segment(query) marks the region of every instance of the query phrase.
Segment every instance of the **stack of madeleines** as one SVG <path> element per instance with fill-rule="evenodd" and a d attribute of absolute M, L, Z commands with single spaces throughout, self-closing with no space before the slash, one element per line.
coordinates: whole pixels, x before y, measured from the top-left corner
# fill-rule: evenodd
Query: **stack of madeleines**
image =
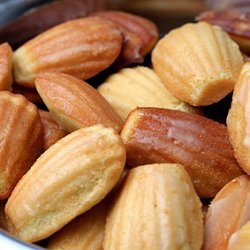
<path fill-rule="evenodd" d="M 249 211 L 250 193 L 250 97 L 250 63 L 245 63 L 239 47 L 223 29 L 206 22 L 188 23 L 171 31 L 158 41 L 158 30 L 150 20 L 129 13 L 114 11 L 102 11 L 56 25 L 23 44 L 13 52 L 6 37 L 6 42 L 0 45 L 0 209 L 0 227 L 25 242 L 32 242 L 50 249 L 90 250 L 173 250 L 178 249 L 231 250 L 250 249 L 250 215 Z M 230 98 L 233 92 L 230 110 L 226 112 L 227 120 L 224 124 L 206 117 L 206 108 L 221 104 L 224 98 Z M 152 66 L 138 65 L 151 50 Z M 86 82 L 95 82 L 96 89 Z"/>

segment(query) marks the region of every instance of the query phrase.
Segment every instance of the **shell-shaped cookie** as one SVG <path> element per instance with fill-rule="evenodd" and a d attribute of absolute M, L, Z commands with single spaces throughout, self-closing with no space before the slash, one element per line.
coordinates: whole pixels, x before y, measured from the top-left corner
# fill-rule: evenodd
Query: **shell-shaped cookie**
<path fill-rule="evenodd" d="M 115 62 L 113 66 L 117 68 L 118 67 L 126 66 L 130 64 L 137 63 L 142 63 L 144 60 L 144 56 L 149 53 L 154 46 L 157 41 L 159 34 L 158 30 L 155 24 L 151 21 L 141 16 L 136 15 L 120 11 L 103 11 L 94 13 L 90 15 L 94 15 L 109 19 L 117 25 L 121 31 L 124 38 L 121 52 L 118 58 Z"/>
<path fill-rule="evenodd" d="M 187 24 L 170 32 L 158 42 L 153 52 L 152 57 L 153 66 L 156 72 L 172 94 L 178 98 L 195 106 L 201 106 L 216 103 L 232 91 L 236 80 L 243 63 L 242 56 L 238 46 L 229 36 L 229 35 L 220 28 L 204 22 L 194 24 Z"/>
<path fill-rule="evenodd" d="M 197 19 L 203 21 L 207 22 L 211 24 L 220 26 L 220 27 L 228 33 L 229 33 L 231 37 L 234 41 L 238 43 L 241 49 L 246 52 L 250 52 L 250 17 L 249 12 L 246 12 L 240 11 L 235 8 L 221 8 L 223 9 L 211 10 L 203 12 L 199 15 Z"/>
<path fill-rule="evenodd" d="M 203 237 L 203 225 L 201 208 L 201 204 L 188 175 L 181 165 L 173 164 L 155 164 L 141 166 L 134 169 L 129 172 L 122 185 L 120 191 L 115 198 L 114 203 L 108 215 L 105 230 L 104 243 L 103 245 L 105 250 L 132 250 L 173 249 L 190 249 L 197 250 L 201 248 Z"/>
<path fill-rule="evenodd" d="M 122 36 L 119 30 L 111 21 L 98 17 L 87 17 L 73 20 L 56 26 L 42 33 L 23 45 L 14 52 L 14 73 L 15 81 L 20 84 L 29 87 L 34 87 L 34 81 L 37 74 L 43 72 L 49 71 L 66 73 L 82 79 L 90 78 L 111 65 L 118 56 L 120 52 L 122 44 Z"/>
<path fill-rule="evenodd" d="M 68 249 L 73 250 L 103 250 L 102 246 L 104 235 L 105 226 L 108 207 L 105 202 L 101 202 L 101 203 L 92 208 L 91 210 L 78 217 L 68 224 L 58 232 L 51 236 L 47 249 L 54 250 Z"/>
<path fill-rule="evenodd" d="M 250 175 L 250 63 L 246 63 L 243 67 L 237 81 L 234 89 L 231 107 L 228 114 L 227 121 L 227 125 L 229 133 L 231 143 L 235 152 L 235 156 L 241 167 Z"/>
<path fill-rule="evenodd" d="M 44 73 L 37 77 L 35 82 L 37 90 L 53 117 L 68 133 L 80 128 L 92 126 L 97 124 L 101 124 L 106 127 L 111 127 L 120 132 L 123 123 L 121 119 L 108 102 L 94 88 L 85 82 L 70 75 L 59 73 Z"/>
<path fill-rule="evenodd" d="M 35 242 L 50 236 L 79 215 L 85 212 L 98 203 L 107 195 L 119 180 L 125 164 L 126 153 L 121 138 L 113 129 L 105 128 L 100 125 L 86 128 L 80 129 L 66 136 L 53 145 L 43 154 L 39 158 L 14 189 L 6 205 L 5 211 L 11 226 L 11 233 L 28 242 Z"/>
<path fill-rule="evenodd" d="M 212 201 L 207 214 L 205 222 L 205 237 L 203 246 L 202 250 L 225 250 L 227 249 L 230 237 L 238 230 L 242 228 L 250 219 L 249 204 L 250 206 L 250 176 L 244 175 L 235 179 L 222 188 Z M 242 250 L 248 248 L 241 248 Z"/>
<path fill-rule="evenodd" d="M 0 199 L 4 199 L 8 198 L 19 180 L 29 169 L 43 151 L 43 130 L 41 121 L 36 106 L 23 97 L 22 95 L 14 94 L 8 91 L 0 91 L 0 165 Z"/>
<path fill-rule="evenodd" d="M 99 93 L 103 95 L 105 98 L 117 112 L 124 121 L 130 112 L 138 107 L 157 107 L 162 108 L 175 109 L 187 112 L 194 113 L 199 113 L 199 110 L 182 101 L 179 100 L 172 95 L 160 80 L 159 78 L 153 70 L 149 68 L 141 66 L 133 68 L 125 68 L 114 74 L 108 77 L 103 84 L 101 84 L 98 88 Z"/>
<path fill-rule="evenodd" d="M 132 167 L 136 167 L 140 165 L 156 163 L 177 163 L 183 165 L 189 174 L 192 180 L 196 190 L 200 197 L 207 198 L 215 196 L 221 188 L 233 179 L 244 173 L 234 157 L 234 153 L 228 137 L 227 127 L 212 120 L 201 116 L 180 111 L 174 110 L 154 108 L 138 108 L 130 113 L 121 132 L 121 136 L 126 146 L 127 158 L 128 164 Z"/>

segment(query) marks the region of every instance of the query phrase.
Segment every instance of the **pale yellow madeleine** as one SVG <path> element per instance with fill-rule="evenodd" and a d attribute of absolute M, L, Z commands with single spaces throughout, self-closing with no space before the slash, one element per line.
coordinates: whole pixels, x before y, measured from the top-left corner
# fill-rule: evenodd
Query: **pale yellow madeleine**
<path fill-rule="evenodd" d="M 86 79 L 91 77 L 110 66 L 118 56 L 120 52 L 122 44 L 122 35 L 118 28 L 111 21 L 98 17 L 86 17 L 69 21 L 53 27 L 42 33 L 31 40 L 24 44 L 14 52 L 14 73 L 15 81 L 20 84 L 29 87 L 34 87 L 34 81 L 37 74 L 40 73 L 49 71 L 66 73 L 82 79 Z"/>
<path fill-rule="evenodd" d="M 53 117 L 66 131 L 70 132 L 83 127 L 87 127 L 98 124 L 102 124 L 104 126 L 113 128 L 117 131 L 120 131 L 123 123 L 121 119 L 108 102 L 91 86 L 85 82 L 70 75 L 59 73 L 44 73 L 37 77 L 35 82 L 37 90 L 39 94 L 50 111 L 50 112 Z"/>
<path fill-rule="evenodd" d="M 135 250 L 188 249 L 197 250 L 201 248 L 203 237 L 203 228 L 201 204 L 188 175 L 182 166 L 177 164 L 155 164 L 141 166 L 133 169 L 129 172 L 121 187 L 120 191 L 117 195 L 113 205 L 108 215 L 105 230 L 104 243 L 103 245 L 105 250 L 120 250 L 131 249 Z"/>
<path fill-rule="evenodd" d="M 228 246 L 227 250 L 244 250 L 250 249 L 250 221 L 248 221 L 244 226 L 233 234 L 229 240 Z"/>
<path fill-rule="evenodd" d="M 51 250 L 63 250 L 61 249 L 69 250 L 67 249 L 74 250 L 103 250 L 102 245 L 104 234 L 105 225 L 106 221 L 107 209 L 108 208 L 104 201 L 100 203 L 87 212 L 82 215 L 78 217 L 68 224 L 58 232 L 51 236 L 49 243 L 47 248 Z"/>
<path fill-rule="evenodd" d="M 238 79 L 235 86 L 230 110 L 229 111 L 227 119 L 227 124 L 230 140 L 234 150 L 235 156 L 241 167 L 250 175 L 250 63 L 245 63 L 241 71 Z"/>
<path fill-rule="evenodd" d="M 101 125 L 80 129 L 66 136 L 50 147 L 36 162 L 18 184 L 15 188 L 8 201 L 5 210 L 8 218 L 12 225 L 11 232 L 15 235 L 23 240 L 30 242 L 34 242 L 50 236 L 76 217 L 85 212 L 102 200 L 108 194 L 118 181 L 125 165 L 125 150 L 121 138 L 113 129 L 105 128 Z"/>
<path fill-rule="evenodd" d="M 12 49 L 8 43 L 2 43 L 4 44 L 0 44 L 0 90 L 10 90 L 12 85 L 13 78 L 12 75 L 13 53 Z"/>
<path fill-rule="evenodd" d="M 124 121 L 130 112 L 138 107 L 157 107 L 162 108 L 175 109 L 187 112 L 194 113 L 199 113 L 199 111 L 188 104 L 175 98 L 167 89 L 153 70 L 149 68 L 141 66 L 133 68 L 124 68 L 110 76 L 98 88 L 99 93 L 103 95 L 105 98 L 117 112 Z"/>
<path fill-rule="evenodd" d="M 249 208 L 250 200 L 250 176 L 244 175 L 235 179 L 222 188 L 212 201 L 207 213 L 205 223 L 205 235 L 203 247 L 203 250 L 227 250 L 229 242 L 231 236 L 245 225 L 250 219 L 250 212 Z M 241 248 L 243 250 L 246 248 Z"/>
<path fill-rule="evenodd" d="M 152 54 L 152 61 L 154 69 L 171 93 L 178 98 L 195 106 L 199 106 L 208 105 L 219 101 L 233 90 L 235 82 L 243 63 L 242 56 L 238 46 L 229 36 L 229 35 L 220 28 L 204 22 L 200 22 L 195 24 L 190 23 L 171 31 L 163 38 L 158 42 Z"/>

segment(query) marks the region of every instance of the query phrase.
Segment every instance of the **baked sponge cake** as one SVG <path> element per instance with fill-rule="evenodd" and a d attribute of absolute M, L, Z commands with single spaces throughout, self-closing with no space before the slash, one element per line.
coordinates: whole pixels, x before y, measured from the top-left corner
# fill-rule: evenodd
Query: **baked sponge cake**
<path fill-rule="evenodd" d="M 111 105 L 121 118 L 125 121 L 130 112 L 138 107 L 154 107 L 171 109 L 178 110 L 191 113 L 201 114 L 201 111 L 182 101 L 173 96 L 160 80 L 159 78 L 153 70 L 147 67 L 142 66 L 138 66 L 133 68 L 124 68 L 115 73 L 111 75 L 98 87 L 98 91 Z"/>
<path fill-rule="evenodd" d="M 235 86 L 232 103 L 228 115 L 227 119 L 227 123 L 230 139 L 232 145 L 234 150 L 235 156 L 241 167 L 249 174 L 250 172 L 250 63 L 246 63 L 243 67 L 240 74 Z"/>
<path fill-rule="evenodd" d="M 243 63 L 242 56 L 238 46 L 229 36 L 229 35 L 220 28 L 204 22 L 200 22 L 195 24 L 191 23 L 185 25 L 170 32 L 158 42 L 152 54 L 152 60 L 153 66 L 156 72 L 171 93 L 179 99 L 195 106 L 203 106 L 212 104 L 217 102 L 223 98 L 232 91 L 236 80 Z"/>

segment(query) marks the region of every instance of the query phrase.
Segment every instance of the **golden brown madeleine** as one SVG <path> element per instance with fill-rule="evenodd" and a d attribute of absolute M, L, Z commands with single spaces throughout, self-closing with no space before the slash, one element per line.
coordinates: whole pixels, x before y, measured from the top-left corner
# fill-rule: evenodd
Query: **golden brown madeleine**
<path fill-rule="evenodd" d="M 96 125 L 91 127 L 80 129 L 66 136 L 53 145 L 41 156 L 17 185 L 11 195 L 6 205 L 5 211 L 8 218 L 12 225 L 11 233 L 22 239 L 29 242 L 35 242 L 50 236 L 79 215 L 85 212 L 102 200 L 108 194 L 118 181 L 125 165 L 125 159 L 126 155 L 124 146 L 120 137 L 113 129 L 104 127 L 100 125 Z"/>
<path fill-rule="evenodd" d="M 154 163 L 178 163 L 184 165 L 192 180 L 195 188 L 199 195 L 204 198 L 213 197 L 223 186 L 236 177 L 243 173 L 234 157 L 233 150 L 230 144 L 226 126 L 204 117 L 197 115 L 175 110 L 152 108 L 140 108 L 131 112 L 126 121 L 123 129 L 121 135 L 126 147 L 128 163 L 133 167 L 140 165 Z"/>
<path fill-rule="evenodd" d="M 124 12 L 118 11 L 103 11 L 95 13 L 91 14 L 92 15 L 98 16 L 109 19 L 113 22 L 118 26 L 122 33 L 124 38 L 121 53 L 117 60 L 115 62 L 114 66 L 117 67 L 125 66 L 134 63 L 142 63 L 144 60 L 144 56 L 149 53 L 155 44 L 159 36 L 158 30 L 156 26 L 153 22 L 148 19 L 132 14 Z"/>
<path fill-rule="evenodd" d="M 36 106 L 20 95 L 14 94 L 8 91 L 0 91 L 0 136 L 1 140 L 0 149 L 0 199 L 8 198 L 16 184 L 20 179 L 29 169 L 43 151 L 43 133 L 42 124 Z"/>
<path fill-rule="evenodd" d="M 34 87 L 35 78 L 39 72 L 40 73 L 49 71 L 66 73 L 81 79 L 88 79 L 111 65 L 120 53 L 122 42 L 122 35 L 118 28 L 110 21 L 106 19 L 98 17 L 87 17 L 70 21 L 56 26 L 42 33 L 20 47 L 14 54 L 14 74 L 16 82 L 27 87 Z"/>
<path fill-rule="evenodd" d="M 229 240 L 227 250 L 239 250 L 250 249 L 250 221 L 248 221 L 244 226 L 233 234 L 232 235 Z"/>
<path fill-rule="evenodd" d="M 51 236 L 47 249 L 54 250 L 68 249 L 73 250 L 103 250 L 102 246 L 106 221 L 107 211 L 107 205 L 103 202 L 100 203 L 87 212 L 73 220 L 58 232 Z"/>
<path fill-rule="evenodd" d="M 229 111 L 227 119 L 227 123 L 230 139 L 235 152 L 235 156 L 241 167 L 249 174 L 250 172 L 250 118 L 249 114 L 250 110 L 250 97 L 249 93 L 250 87 L 250 63 L 246 63 L 243 67 L 240 74 L 235 86 L 231 107 Z"/>
<path fill-rule="evenodd" d="M 101 124 L 107 127 L 111 127 L 118 131 L 120 131 L 123 124 L 122 120 L 107 101 L 92 87 L 85 82 L 72 76 L 60 73 L 45 73 L 38 76 L 35 81 L 37 89 L 44 102 L 50 111 L 53 117 L 66 131 L 71 132 L 79 128 L 91 126 L 97 124 Z"/>
<path fill-rule="evenodd" d="M 13 54 L 12 50 L 8 43 L 2 43 L 4 44 L 0 44 L 0 91 L 3 90 L 10 90 L 11 88 L 13 78 L 12 75 Z"/>
<path fill-rule="evenodd" d="M 177 164 L 154 164 L 137 167 L 131 170 L 124 181 L 111 209 L 108 215 L 105 230 L 104 243 L 103 245 L 105 250 L 120 250 L 131 249 L 135 250 L 170 249 L 189 249 L 196 250 L 200 249 L 203 241 L 203 225 L 201 208 L 201 204 L 188 175 L 183 167 Z"/>
<path fill-rule="evenodd" d="M 198 109 L 194 108 L 188 104 L 181 101 L 174 97 L 168 90 L 160 80 L 156 73 L 152 69 L 145 67 L 140 66 L 133 68 L 124 68 L 110 76 L 105 80 L 105 82 L 98 87 L 98 90 L 112 106 L 117 112 L 124 121 L 131 111 L 138 107 L 155 107 L 164 108 L 175 109 L 192 113 L 201 113 Z"/>
<path fill-rule="evenodd" d="M 194 24 L 187 24 L 170 32 L 158 42 L 152 54 L 152 58 L 153 66 L 156 72 L 172 94 L 178 98 L 195 106 L 199 106 L 208 105 L 219 101 L 233 90 L 235 82 L 243 63 L 242 55 L 237 44 L 230 39 L 229 35 L 220 28 L 204 22 Z"/>
<path fill-rule="evenodd" d="M 101 6 L 100 0 L 61 0 L 59 1 L 53 1 L 44 4 L 45 0 L 42 5 L 34 8 L 30 11 L 25 12 L 24 14 L 3 26 L 0 27 L 0 42 L 8 41 L 12 46 L 17 47 L 21 45 L 25 42 L 44 31 L 56 25 L 67 21 L 73 19 L 81 17 L 92 11 L 103 9 L 104 6 Z"/>
<path fill-rule="evenodd" d="M 62 138 L 67 135 L 67 132 L 61 128 L 59 124 L 54 120 L 49 112 L 41 110 L 39 110 L 39 113 L 43 127 L 44 133 L 44 149 L 46 150 L 52 145 Z"/>
<path fill-rule="evenodd" d="M 211 24 L 220 26 L 222 29 L 229 33 L 231 37 L 234 41 L 238 43 L 241 49 L 247 52 L 250 52 L 250 16 L 249 12 L 244 13 L 241 11 L 234 9 L 225 9 L 221 10 L 214 10 L 206 11 L 200 14 L 197 19 L 203 21 L 207 22 Z"/>
<path fill-rule="evenodd" d="M 245 175 L 237 178 L 232 181 L 225 186 L 216 196 L 212 202 L 209 208 L 206 219 L 205 224 L 205 239 L 203 247 L 203 250 L 226 250 L 228 246 L 228 242 L 230 238 L 233 233 L 241 228 L 250 218 L 249 208 L 250 196 L 250 176 Z"/>

